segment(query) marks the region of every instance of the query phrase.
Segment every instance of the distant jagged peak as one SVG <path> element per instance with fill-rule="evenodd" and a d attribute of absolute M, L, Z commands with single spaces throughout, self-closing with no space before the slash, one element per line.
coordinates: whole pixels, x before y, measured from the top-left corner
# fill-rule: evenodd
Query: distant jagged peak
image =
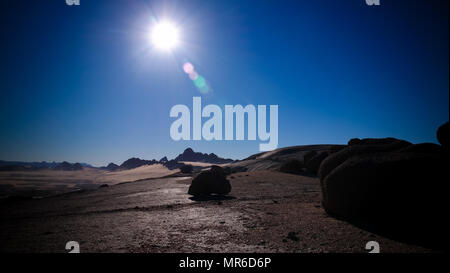
<path fill-rule="evenodd" d="M 76 163 L 72 164 L 66 161 L 64 161 L 53 168 L 56 170 L 71 171 L 78 170 L 82 170 L 83 168 L 83 167 L 80 163 Z"/>
<path fill-rule="evenodd" d="M 105 167 L 101 167 L 101 169 L 105 169 L 110 171 L 114 171 L 118 169 L 120 167 L 116 164 L 111 162 L 112 163 L 110 163 Z"/>
<path fill-rule="evenodd" d="M 231 159 L 226 159 L 218 157 L 216 154 L 212 153 L 208 154 L 207 153 L 195 152 L 192 148 L 188 147 L 190 148 L 185 149 L 183 153 L 178 155 L 174 160 L 177 161 L 184 161 L 201 162 L 217 164 L 221 164 L 233 162 L 233 160 Z"/>
<path fill-rule="evenodd" d="M 156 161 L 154 160 L 144 160 L 139 158 L 133 157 L 123 162 L 120 166 L 121 169 L 132 169 L 145 165 L 150 165 L 156 163 Z"/>
<path fill-rule="evenodd" d="M 135 157 L 130 158 L 122 163 L 117 169 L 133 169 L 145 165 L 161 164 L 170 169 L 178 168 L 182 165 L 181 161 L 185 161 L 200 162 L 216 164 L 221 164 L 233 162 L 234 160 L 230 159 L 226 159 L 218 157 L 215 153 L 206 154 L 208 153 L 195 152 L 192 148 L 188 147 L 180 154 L 174 159 L 170 160 L 165 156 L 158 161 L 154 159 L 150 160 L 146 160 Z M 109 169 L 106 166 L 105 169 Z"/>
<path fill-rule="evenodd" d="M 183 153 L 183 154 L 187 155 L 191 154 L 195 154 L 194 150 L 191 148 L 189 147 L 185 149 Z"/>
<path fill-rule="evenodd" d="M 165 156 L 159 160 L 160 163 L 164 163 L 169 161 L 168 160 L 166 156 Z"/>

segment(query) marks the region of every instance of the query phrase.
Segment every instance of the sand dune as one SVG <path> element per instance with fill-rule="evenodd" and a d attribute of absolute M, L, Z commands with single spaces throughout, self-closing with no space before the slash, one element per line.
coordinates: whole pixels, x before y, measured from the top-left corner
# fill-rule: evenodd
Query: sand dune
<path fill-rule="evenodd" d="M 134 169 L 118 171 L 108 171 L 103 174 L 95 179 L 95 183 L 104 184 L 115 184 L 119 183 L 139 180 L 143 179 L 163 177 L 172 174 L 179 172 L 179 169 L 170 170 L 162 165 L 160 164 L 155 164 L 153 165 L 147 165 L 139 167 Z"/>
<path fill-rule="evenodd" d="M 129 170 L 115 171 L 110 171 L 92 168 L 84 168 L 80 171 L 66 171 L 43 169 L 45 170 L 19 171 L 6 171 L 0 172 L 0 196 L 4 197 L 12 195 L 31 196 L 45 196 L 63 193 L 83 189 L 94 189 L 103 184 L 112 185 L 119 183 L 151 178 L 163 177 L 177 172 L 179 169 L 170 170 L 159 163 L 154 165 L 148 165 Z"/>

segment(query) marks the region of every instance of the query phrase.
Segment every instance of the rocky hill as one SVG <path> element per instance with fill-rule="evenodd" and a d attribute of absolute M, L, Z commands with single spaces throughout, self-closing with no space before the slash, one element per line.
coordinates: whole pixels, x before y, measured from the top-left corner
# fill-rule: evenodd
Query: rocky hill
<path fill-rule="evenodd" d="M 177 161 L 185 161 L 200 162 L 217 164 L 221 164 L 230 163 L 234 161 L 231 159 L 226 159 L 218 157 L 217 155 L 213 153 L 207 154 L 208 153 L 195 152 L 190 148 L 186 148 L 183 153 L 177 156 L 174 160 Z"/>
<path fill-rule="evenodd" d="M 65 161 L 52 168 L 55 170 L 71 171 L 78 170 L 82 170 L 83 168 L 83 167 L 80 163 L 76 163 L 72 164 Z"/>
<path fill-rule="evenodd" d="M 235 160 L 229 159 L 225 159 L 220 157 L 213 153 L 208 154 L 206 153 L 196 152 L 191 148 L 186 148 L 183 153 L 178 155 L 175 159 L 170 160 L 165 156 L 159 160 L 151 159 L 153 160 L 147 160 L 133 157 L 125 161 L 119 166 L 115 165 L 114 167 L 111 162 L 107 167 L 102 167 L 102 169 L 112 170 L 116 170 L 121 169 L 121 170 L 132 169 L 142 166 L 146 165 L 161 164 L 170 169 L 175 169 L 183 166 L 183 161 L 196 162 L 208 163 L 215 164 L 221 164 L 230 163 Z"/>

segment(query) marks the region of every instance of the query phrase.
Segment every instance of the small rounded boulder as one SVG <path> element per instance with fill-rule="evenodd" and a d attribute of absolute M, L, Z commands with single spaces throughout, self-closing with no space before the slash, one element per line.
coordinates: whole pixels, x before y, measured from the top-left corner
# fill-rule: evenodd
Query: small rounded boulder
<path fill-rule="evenodd" d="M 230 182 L 226 178 L 226 174 L 222 167 L 213 165 L 210 170 L 203 171 L 199 174 L 193 179 L 190 188 L 189 186 L 188 194 L 196 196 L 203 195 L 209 195 L 213 194 L 224 195 L 228 194 L 231 190 L 231 186 Z"/>

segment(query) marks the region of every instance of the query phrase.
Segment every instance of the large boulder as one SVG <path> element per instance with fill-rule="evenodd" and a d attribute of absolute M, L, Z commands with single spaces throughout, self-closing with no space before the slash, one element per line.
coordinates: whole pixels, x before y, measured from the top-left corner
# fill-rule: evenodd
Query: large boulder
<path fill-rule="evenodd" d="M 411 143 L 403 140 L 399 140 L 394 138 L 384 138 L 382 139 L 353 139 L 349 141 L 348 147 L 330 155 L 324 160 L 320 166 L 318 173 L 319 178 L 323 180 L 330 172 L 348 159 L 354 156 L 368 154 L 374 154 L 378 153 L 389 152 L 401 149 L 411 145 Z"/>
<path fill-rule="evenodd" d="M 411 212 L 418 216 L 418 212 L 427 207 L 435 209 L 434 203 L 443 201 L 436 198 L 440 193 L 439 187 L 446 181 L 444 177 L 449 177 L 444 167 L 444 161 L 442 157 L 436 154 L 391 152 L 393 153 L 369 155 L 360 155 L 350 158 L 331 172 L 322 183 L 324 208 L 330 213 L 339 216 L 352 218 L 356 217 L 361 218 L 379 216 L 396 215 L 400 217 Z"/>
<path fill-rule="evenodd" d="M 352 141 L 348 147 L 326 158 L 321 165 L 319 171 L 323 196 L 323 208 L 331 215 L 352 221 L 362 221 L 379 230 L 392 232 L 395 236 L 399 236 L 435 247 L 441 247 L 442 236 L 446 231 L 443 222 L 446 204 L 446 193 L 443 189 L 444 185 L 450 180 L 450 174 L 447 169 L 448 153 L 439 145 L 428 143 L 413 145 L 401 140 L 385 139 L 384 140 Z"/>
<path fill-rule="evenodd" d="M 215 194 L 224 195 L 228 194 L 231 190 L 231 186 L 230 182 L 226 178 L 226 174 L 222 168 L 218 166 L 212 165 L 210 170 L 203 171 L 199 174 L 193 179 L 190 188 L 189 186 L 188 194 L 196 196 L 202 195 L 206 195 Z"/>

